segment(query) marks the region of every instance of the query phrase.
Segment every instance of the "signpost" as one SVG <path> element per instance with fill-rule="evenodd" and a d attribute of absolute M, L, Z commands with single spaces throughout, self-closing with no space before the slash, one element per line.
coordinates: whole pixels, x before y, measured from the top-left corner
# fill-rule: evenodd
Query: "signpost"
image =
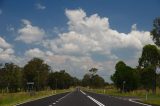
<path fill-rule="evenodd" d="M 36 93 L 33 92 L 34 82 L 27 82 L 28 90 L 30 94 L 30 96 L 34 95 Z"/>

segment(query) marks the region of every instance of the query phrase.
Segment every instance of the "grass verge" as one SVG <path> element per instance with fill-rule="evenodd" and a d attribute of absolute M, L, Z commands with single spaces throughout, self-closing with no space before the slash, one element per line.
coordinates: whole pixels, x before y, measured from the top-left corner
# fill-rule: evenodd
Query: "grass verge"
<path fill-rule="evenodd" d="M 156 106 L 160 106 L 160 89 L 158 88 L 157 87 L 157 91 L 155 95 L 153 94 L 152 94 L 151 90 L 148 94 L 147 92 L 147 100 L 146 97 L 146 91 L 144 90 L 136 90 L 131 92 L 123 93 L 119 92 L 116 88 L 112 87 L 111 88 L 99 89 L 89 89 L 83 88 L 83 89 L 88 91 L 97 93 L 101 94 L 105 94 L 114 96 L 118 96 L 122 97 L 129 98 L 139 99 L 140 101 L 141 102 L 149 104 L 152 104 Z"/>
<path fill-rule="evenodd" d="M 13 106 L 17 104 L 29 101 L 38 99 L 40 98 L 49 96 L 57 94 L 71 91 L 73 89 L 67 89 L 63 90 L 56 90 L 56 93 L 55 90 L 51 90 L 43 91 L 36 92 L 34 96 L 29 96 L 31 95 L 27 92 L 10 93 L 6 93 L 0 94 L 0 106 Z"/>

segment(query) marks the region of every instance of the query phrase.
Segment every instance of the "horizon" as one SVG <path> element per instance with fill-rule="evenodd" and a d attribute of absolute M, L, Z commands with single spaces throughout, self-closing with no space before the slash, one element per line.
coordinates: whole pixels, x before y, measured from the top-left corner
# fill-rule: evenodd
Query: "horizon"
<path fill-rule="evenodd" d="M 94 67 L 98 69 L 98 74 L 103 77 L 105 81 L 110 82 L 110 77 L 115 71 L 114 67 L 117 61 L 122 60 L 132 67 L 136 67 L 138 64 L 138 59 L 141 54 L 143 46 L 147 44 L 154 44 L 149 32 L 153 29 L 153 21 L 156 17 L 160 16 L 159 9 L 160 11 L 160 1 L 156 0 L 148 1 L 142 0 L 138 2 L 134 1 L 114 2 L 117 0 L 96 0 L 87 2 L 83 0 L 82 1 L 66 0 L 59 1 L 35 0 L 37 1 L 31 0 L 24 1 L 18 0 L 11 1 L 7 0 L 1 0 L 0 5 L 0 63 L 12 62 L 18 65 L 23 66 L 32 58 L 37 57 L 42 59 L 51 66 L 53 70 L 61 70 L 65 69 L 71 75 L 82 79 L 83 75 L 87 73 L 90 68 Z"/>

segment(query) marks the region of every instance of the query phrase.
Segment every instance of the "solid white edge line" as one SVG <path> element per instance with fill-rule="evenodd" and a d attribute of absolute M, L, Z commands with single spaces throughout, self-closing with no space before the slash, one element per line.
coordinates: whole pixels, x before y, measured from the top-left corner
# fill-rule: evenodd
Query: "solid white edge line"
<path fill-rule="evenodd" d="M 142 103 L 134 101 L 131 99 L 129 99 L 129 101 L 135 103 L 147 106 L 153 106 L 151 105 Z"/>
<path fill-rule="evenodd" d="M 58 94 L 50 94 L 52 95 L 45 96 L 38 98 L 33 98 L 33 100 L 30 100 L 22 102 L 23 103 L 18 103 L 12 106 L 18 106 L 26 103 L 31 102 L 42 99 L 56 95 Z"/>
<path fill-rule="evenodd" d="M 52 94 L 50 95 L 45 96 L 38 98 L 36 98 L 32 100 L 25 101 L 21 103 L 18 103 L 12 106 L 18 106 L 26 103 L 31 102 L 42 99 L 53 96 L 57 95 L 59 94 Z M 58 93 L 61 94 L 63 93 Z M 64 93 L 66 93 L 65 91 Z M 70 91 L 70 93 L 71 93 L 71 92 Z M 65 96 L 66 96 L 66 95 L 65 94 Z"/>
<path fill-rule="evenodd" d="M 86 93 L 80 90 L 80 92 L 84 94 L 85 96 L 86 94 Z"/>
<path fill-rule="evenodd" d="M 90 96 L 86 96 L 93 101 L 100 106 L 106 106 L 92 97 Z"/>

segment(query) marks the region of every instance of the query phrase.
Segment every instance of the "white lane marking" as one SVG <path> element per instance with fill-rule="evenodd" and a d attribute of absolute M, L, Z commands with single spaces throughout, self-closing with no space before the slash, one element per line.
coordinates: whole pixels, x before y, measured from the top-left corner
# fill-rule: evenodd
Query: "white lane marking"
<path fill-rule="evenodd" d="M 51 106 L 53 105 L 48 105 Z"/>
<path fill-rule="evenodd" d="M 58 99 L 58 101 L 60 101 L 64 98 L 71 94 L 72 93 L 74 92 L 71 92 L 66 95 Z"/>
<path fill-rule="evenodd" d="M 26 103 L 39 100 L 49 97 L 54 96 L 59 94 L 52 94 L 50 95 L 44 96 L 36 99 L 30 100 L 23 102 L 15 104 L 14 106 L 18 106 Z M 52 106 L 52 105 L 51 104 L 51 106 Z"/>
<path fill-rule="evenodd" d="M 138 102 L 134 101 L 131 99 L 129 99 L 129 101 L 135 103 L 147 106 L 153 106 L 151 105 L 150 105 Z"/>
<path fill-rule="evenodd" d="M 80 90 L 80 92 L 84 94 L 85 96 L 86 94 L 86 93 Z"/>
<path fill-rule="evenodd" d="M 95 99 L 90 96 L 86 96 L 93 101 L 100 106 L 105 106 L 105 105 Z"/>
<path fill-rule="evenodd" d="M 67 94 L 59 99 L 54 103 L 52 104 L 55 104 L 59 102 L 61 100 L 67 96 L 73 92 L 71 92 Z M 52 106 L 52 105 L 51 104 L 51 106 Z"/>

